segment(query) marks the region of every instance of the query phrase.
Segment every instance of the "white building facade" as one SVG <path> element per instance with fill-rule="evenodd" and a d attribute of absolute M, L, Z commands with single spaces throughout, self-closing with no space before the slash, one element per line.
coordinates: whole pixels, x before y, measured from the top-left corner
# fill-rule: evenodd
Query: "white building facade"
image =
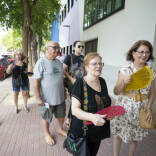
<path fill-rule="evenodd" d="M 109 74 L 108 79 L 105 80 L 110 83 L 116 81 L 114 78 L 118 79 L 117 78 L 117 68 L 122 65 L 127 64 L 126 59 L 126 54 L 129 49 L 136 41 L 141 40 L 147 40 L 151 42 L 154 48 L 154 57 L 156 58 L 156 4 L 156 0 L 64 0 L 63 6 L 60 14 L 64 17 L 63 21 L 61 16 L 60 21 L 60 44 L 63 48 L 64 51 L 69 51 L 69 48 L 65 49 L 69 45 L 71 51 L 71 46 L 75 40 L 80 40 L 84 41 L 85 45 L 85 53 L 92 52 L 98 52 L 102 57 L 104 63 L 112 68 L 113 72 Z M 152 65 L 156 71 L 156 60 Z M 65 17 L 62 12 L 65 9 L 67 13 Z M 156 113 L 156 101 L 153 105 L 154 109 Z M 70 10 L 68 13 L 68 6 L 70 6 Z M 107 77 L 103 71 L 103 76 Z M 71 3 L 74 5 L 71 7 Z M 112 83 L 112 87 L 115 85 Z"/>
<path fill-rule="evenodd" d="M 80 2 L 79 0 L 80 6 L 80 36 L 81 40 L 85 41 L 85 42 L 97 39 L 97 52 L 100 53 L 103 58 L 104 62 L 109 65 L 118 66 L 126 63 L 125 59 L 126 53 L 132 45 L 132 44 L 138 40 L 146 40 L 150 41 L 153 45 L 155 45 L 156 39 L 156 10 L 155 8 L 156 4 L 156 0 L 109 0 L 108 2 L 112 3 L 116 1 L 119 5 L 123 3 L 123 8 L 120 10 L 105 18 L 95 24 L 92 25 L 88 28 L 84 29 L 84 9 L 83 9 L 86 4 L 87 0 L 81 0 Z M 110 5 L 107 3 L 105 3 L 106 0 L 93 0 L 92 5 L 95 5 L 95 1 L 98 3 L 101 3 L 101 5 L 105 4 L 108 6 L 104 6 L 109 10 Z M 154 54 L 156 57 L 156 49 L 154 46 Z M 96 7 L 97 11 L 98 13 L 98 7 Z"/>

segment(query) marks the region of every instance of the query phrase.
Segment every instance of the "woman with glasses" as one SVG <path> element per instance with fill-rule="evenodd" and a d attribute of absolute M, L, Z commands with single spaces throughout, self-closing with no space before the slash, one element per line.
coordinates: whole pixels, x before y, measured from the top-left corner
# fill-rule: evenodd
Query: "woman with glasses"
<path fill-rule="evenodd" d="M 75 41 L 73 45 L 74 50 L 73 51 L 74 53 L 70 55 L 67 55 L 64 61 L 63 65 L 64 73 L 66 78 L 65 79 L 65 86 L 68 90 L 68 91 L 71 96 L 72 87 L 77 78 L 82 78 L 84 73 L 83 65 L 83 61 L 84 57 L 82 54 L 84 49 L 84 45 L 83 42 L 79 41 Z M 69 110 L 68 117 L 68 119 L 66 121 L 66 125 L 69 127 L 71 115 L 71 110 Z"/>
<path fill-rule="evenodd" d="M 69 132 L 73 134 L 76 137 L 80 137 L 84 136 L 83 121 L 91 121 L 93 124 L 87 126 L 86 132 L 87 152 L 87 156 L 96 156 L 102 139 L 110 137 L 110 123 L 109 119 L 106 118 L 106 115 L 102 115 L 96 114 L 96 112 L 102 109 L 111 105 L 111 100 L 108 94 L 107 87 L 105 80 L 101 77 L 100 77 L 102 72 L 103 66 L 102 60 L 101 56 L 97 53 L 89 53 L 85 56 L 84 61 L 84 77 L 82 78 L 77 79 L 73 87 L 71 97 L 72 95 L 72 118 L 70 127 Z M 86 106 L 87 110 L 83 108 L 84 104 L 88 105 Z M 86 90 L 87 90 L 85 93 L 84 84 L 85 82 Z M 84 99 L 87 99 L 87 103 L 84 102 Z"/>
<path fill-rule="evenodd" d="M 114 95 L 118 95 L 117 104 L 118 105 L 120 105 L 124 107 L 126 111 L 125 115 L 118 117 L 116 117 L 112 120 L 111 125 L 111 130 L 114 135 L 114 156 L 119 156 L 122 141 L 129 144 L 129 156 L 134 156 L 136 149 L 138 141 L 142 141 L 144 137 L 148 136 L 148 130 L 144 129 L 139 126 L 139 111 L 141 107 L 141 105 L 146 109 L 148 113 L 146 118 L 150 123 L 152 119 L 152 104 L 155 98 L 155 91 L 154 82 L 155 76 L 152 68 L 150 67 L 153 73 L 153 79 L 150 85 L 149 85 L 145 88 L 140 90 L 141 98 L 142 96 L 142 101 L 137 99 L 138 91 L 135 91 L 125 92 L 125 88 L 127 84 L 131 81 L 131 74 L 135 73 L 146 65 L 148 61 L 152 60 L 153 61 L 154 60 L 153 53 L 153 48 L 150 42 L 149 42 L 145 40 L 139 40 L 131 47 L 127 54 L 127 61 L 131 61 L 132 62 L 128 65 L 121 68 L 120 68 L 117 82 L 114 89 Z"/>

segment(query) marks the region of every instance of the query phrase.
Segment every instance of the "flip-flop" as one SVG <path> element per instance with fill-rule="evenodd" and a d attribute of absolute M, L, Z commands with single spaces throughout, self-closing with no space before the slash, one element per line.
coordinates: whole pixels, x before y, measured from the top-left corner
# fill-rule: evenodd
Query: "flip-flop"
<path fill-rule="evenodd" d="M 67 137 L 67 132 L 64 130 L 60 131 L 62 132 L 58 131 L 58 134 L 62 136 Z"/>
<path fill-rule="evenodd" d="M 51 146 L 55 145 L 55 143 L 54 139 L 50 136 L 45 136 L 45 140 L 47 144 Z"/>
<path fill-rule="evenodd" d="M 29 109 L 29 108 L 24 108 L 24 109 L 28 114 L 30 110 Z"/>
<path fill-rule="evenodd" d="M 117 105 L 113 106 L 107 107 L 97 112 L 96 114 L 101 114 L 102 115 L 106 114 L 107 116 L 104 118 L 109 118 L 117 116 L 124 115 L 125 114 L 125 110 L 124 107 Z M 86 124 L 87 125 L 93 124 L 91 121 L 87 121 Z"/>

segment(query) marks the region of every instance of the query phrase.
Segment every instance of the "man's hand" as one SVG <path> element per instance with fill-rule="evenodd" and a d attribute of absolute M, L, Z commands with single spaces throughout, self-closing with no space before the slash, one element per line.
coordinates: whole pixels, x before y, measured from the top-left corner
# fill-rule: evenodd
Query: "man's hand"
<path fill-rule="evenodd" d="M 37 97 L 36 102 L 39 106 L 44 106 L 44 103 L 42 99 L 40 98 L 38 98 Z"/>

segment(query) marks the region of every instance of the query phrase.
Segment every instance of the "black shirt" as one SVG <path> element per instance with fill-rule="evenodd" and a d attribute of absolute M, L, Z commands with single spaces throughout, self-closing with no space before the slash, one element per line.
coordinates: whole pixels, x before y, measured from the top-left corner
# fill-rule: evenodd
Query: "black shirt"
<path fill-rule="evenodd" d="M 74 54 L 70 54 L 72 55 L 67 55 L 64 61 L 64 65 L 65 63 L 68 67 L 68 70 L 69 74 L 75 77 L 76 78 L 82 78 L 83 76 L 84 71 L 83 66 L 83 61 L 84 57 L 83 55 L 77 56 Z M 73 74 L 72 71 L 72 67 L 73 69 Z M 72 63 L 71 61 L 72 59 Z"/>
<path fill-rule="evenodd" d="M 98 92 L 93 89 L 88 85 L 87 85 L 88 103 L 88 112 L 95 113 L 105 107 L 107 107 L 111 105 L 111 100 L 108 94 L 108 92 L 106 84 L 104 79 L 100 77 L 99 79 L 100 81 L 101 88 L 101 92 Z M 110 121 L 106 120 L 106 123 L 102 126 L 89 125 L 88 128 L 86 136 L 89 139 L 93 140 L 97 139 L 100 140 L 105 138 L 110 137 Z M 83 93 L 83 79 L 79 78 L 80 79 L 77 79 L 73 87 L 72 92 L 72 96 L 79 100 L 81 104 L 81 109 L 83 109 L 83 102 L 84 98 Z M 84 135 L 83 134 L 83 122 L 84 121 L 80 120 L 74 116 L 72 116 L 71 127 L 70 125 L 70 130 L 76 137 Z M 98 101 L 97 103 L 96 96 L 100 97 L 102 99 L 106 98 L 104 99 L 106 100 L 101 103 L 102 107 L 100 106 Z M 107 101 L 106 103 L 104 102 Z"/>
<path fill-rule="evenodd" d="M 22 66 L 15 65 L 13 68 L 12 73 L 12 78 L 15 79 L 20 76 L 21 76 L 22 80 L 22 82 L 26 81 L 28 79 L 28 75 L 26 70 L 27 68 L 26 62 L 25 64 L 24 62 Z"/>

